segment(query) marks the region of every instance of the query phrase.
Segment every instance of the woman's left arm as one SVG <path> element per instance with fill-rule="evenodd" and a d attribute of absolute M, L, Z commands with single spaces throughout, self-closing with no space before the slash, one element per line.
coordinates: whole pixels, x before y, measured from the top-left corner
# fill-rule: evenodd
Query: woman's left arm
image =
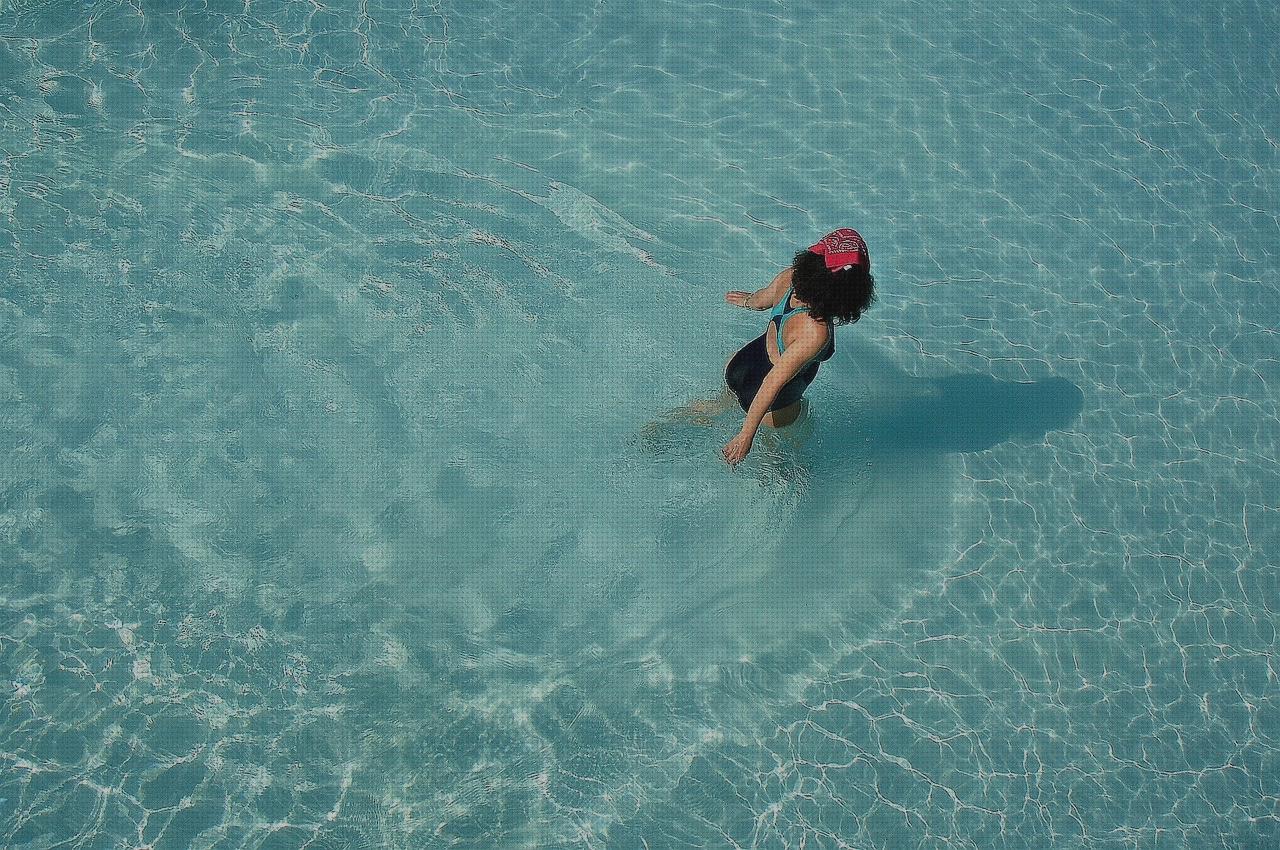
<path fill-rule="evenodd" d="M 828 330 L 824 325 L 816 324 L 804 328 L 797 339 L 786 348 L 780 361 L 774 365 L 764 379 L 746 414 L 743 426 L 738 435 L 725 446 L 724 455 L 731 466 L 743 459 L 749 451 L 755 435 L 770 406 L 781 390 L 800 370 L 818 354 L 826 343 Z"/>

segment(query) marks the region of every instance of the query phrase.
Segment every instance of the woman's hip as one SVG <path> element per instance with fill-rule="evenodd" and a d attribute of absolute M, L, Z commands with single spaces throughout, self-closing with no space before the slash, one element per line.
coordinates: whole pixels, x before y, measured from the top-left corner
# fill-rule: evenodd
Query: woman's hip
<path fill-rule="evenodd" d="M 725 381 L 737 396 L 744 411 L 748 409 L 765 378 L 773 367 L 765 348 L 764 334 L 745 345 L 731 358 L 725 369 Z M 816 360 L 805 366 L 782 387 L 768 408 L 771 412 L 794 404 L 799 401 L 808 385 L 816 375 L 819 365 Z"/>

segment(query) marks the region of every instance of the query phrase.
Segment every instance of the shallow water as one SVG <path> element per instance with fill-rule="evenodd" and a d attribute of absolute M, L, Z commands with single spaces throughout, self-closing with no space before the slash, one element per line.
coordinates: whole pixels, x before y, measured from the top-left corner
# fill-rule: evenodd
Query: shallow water
<path fill-rule="evenodd" d="M 1277 11 L 1265 4 L 902 4 L 852 12 L 827 4 L 413 4 L 10 2 L 0 10 L 0 585 L 0 829 L 5 847 L 899 848 L 1260 847 L 1280 845 L 1280 703 L 1275 664 L 1280 472 L 1277 468 Z M 737 413 L 640 436 L 664 410 L 716 393 L 725 361 L 765 320 L 723 304 L 724 290 L 762 287 L 803 247 L 836 226 L 856 226 L 870 243 L 879 301 L 838 343 L 810 390 L 812 435 L 798 443 L 764 432 L 735 473 L 718 454 L 742 422 Z"/>

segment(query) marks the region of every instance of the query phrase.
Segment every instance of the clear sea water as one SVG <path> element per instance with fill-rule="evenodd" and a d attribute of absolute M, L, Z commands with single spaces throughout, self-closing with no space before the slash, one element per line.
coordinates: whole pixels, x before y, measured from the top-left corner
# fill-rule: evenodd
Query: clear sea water
<path fill-rule="evenodd" d="M 46 2 L 5 0 L 0 16 L 0 844 L 8 848 L 1280 848 L 1278 321 L 1280 310 L 1280 14 L 1272 3 L 753 2 Z M 636 438 L 662 411 L 718 391 L 724 363 L 766 320 L 723 303 L 725 290 L 763 287 L 799 250 L 835 226 L 856 226 L 870 243 L 879 300 L 838 342 L 811 389 L 812 435 L 802 442 L 763 432 L 735 472 L 719 456 L 740 415 Z"/>

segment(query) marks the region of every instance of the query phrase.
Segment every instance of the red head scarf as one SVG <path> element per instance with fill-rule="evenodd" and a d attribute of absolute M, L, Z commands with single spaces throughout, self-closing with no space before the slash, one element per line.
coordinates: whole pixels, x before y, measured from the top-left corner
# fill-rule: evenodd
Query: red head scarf
<path fill-rule="evenodd" d="M 821 241 L 810 247 L 809 251 L 823 256 L 827 269 L 832 272 L 845 269 L 853 265 L 864 265 L 869 268 L 870 262 L 869 255 L 865 242 L 855 229 L 848 228 L 840 228 L 824 236 Z"/>

